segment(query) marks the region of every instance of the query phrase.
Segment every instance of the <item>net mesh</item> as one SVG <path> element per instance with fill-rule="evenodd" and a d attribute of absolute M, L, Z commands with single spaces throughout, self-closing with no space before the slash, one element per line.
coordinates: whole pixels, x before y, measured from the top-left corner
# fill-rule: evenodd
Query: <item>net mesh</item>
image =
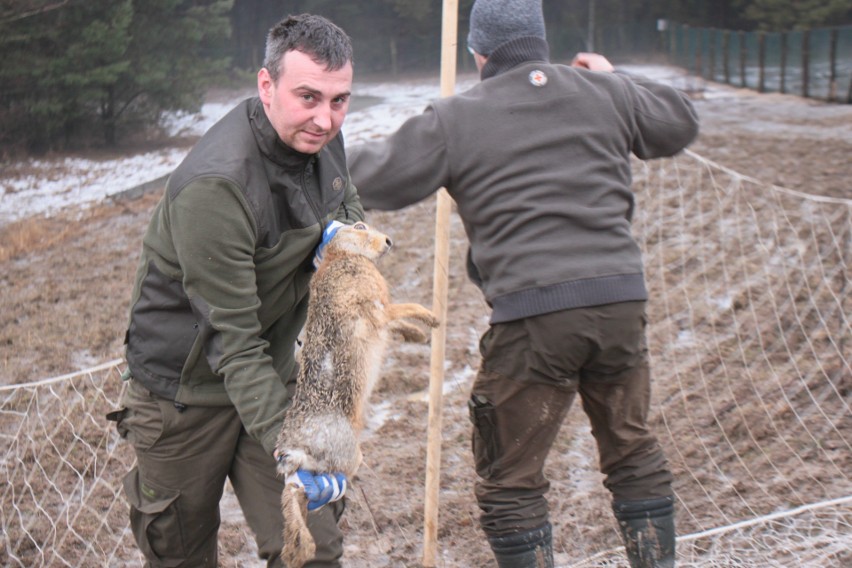
<path fill-rule="evenodd" d="M 633 164 L 637 202 L 634 229 L 644 253 L 650 294 L 648 339 L 655 375 L 656 425 L 676 478 L 679 566 L 835 566 L 852 564 L 852 449 L 849 392 L 852 381 L 849 284 L 852 255 L 852 201 L 808 195 L 761 183 L 687 151 L 676 158 Z M 142 562 L 128 527 L 121 477 L 133 464 L 132 452 L 103 417 L 120 401 L 122 362 L 117 360 L 79 373 L 29 384 L 0 387 L 0 435 L 4 441 L 0 480 L 0 563 L 9 566 L 139 566 Z M 620 566 L 624 561 L 621 549 L 588 550 L 574 566 Z"/>

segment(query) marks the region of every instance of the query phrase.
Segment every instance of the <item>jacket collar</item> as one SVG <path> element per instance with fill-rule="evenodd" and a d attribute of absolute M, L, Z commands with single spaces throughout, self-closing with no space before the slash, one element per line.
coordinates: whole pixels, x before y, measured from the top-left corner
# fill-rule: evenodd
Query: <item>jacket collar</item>
<path fill-rule="evenodd" d="M 487 61 L 481 71 L 481 80 L 500 74 L 520 64 L 533 61 L 549 62 L 549 46 L 544 39 L 532 36 L 513 39 L 502 44 L 488 56 Z"/>
<path fill-rule="evenodd" d="M 252 130 L 259 149 L 263 155 L 276 164 L 285 168 L 301 171 L 316 154 L 301 153 L 283 143 L 266 115 L 259 97 L 255 97 L 249 101 L 249 118 Z"/>

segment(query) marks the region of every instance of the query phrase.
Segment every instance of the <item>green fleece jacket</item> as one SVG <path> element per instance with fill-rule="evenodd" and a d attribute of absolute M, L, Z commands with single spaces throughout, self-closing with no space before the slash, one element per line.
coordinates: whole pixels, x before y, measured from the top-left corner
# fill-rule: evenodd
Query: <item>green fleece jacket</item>
<path fill-rule="evenodd" d="M 647 299 L 640 250 L 630 232 L 634 203 L 631 187 L 631 153 L 642 159 L 674 155 L 688 145 L 698 133 L 697 115 L 685 94 L 671 87 L 617 73 L 594 72 L 549 62 L 546 41 L 531 37 L 509 41 L 493 52 L 481 72 L 482 82 L 465 92 L 434 101 L 422 114 L 411 118 L 386 140 L 348 149 L 349 169 L 365 208 L 398 209 L 413 204 L 445 186 L 456 204 L 470 243 L 468 270 L 492 307 L 492 324 L 565 309 Z"/>
<path fill-rule="evenodd" d="M 132 376 L 153 393 L 185 405 L 234 405 L 248 432 L 272 453 L 288 399 L 285 385 L 295 373 L 294 351 L 297 338 L 305 320 L 313 254 L 326 224 L 333 219 L 349 223 L 363 219 L 363 209 L 348 175 L 341 135 L 315 155 L 300 154 L 282 143 L 267 118 L 258 98 L 245 100 L 215 125 L 199 141 L 169 179 L 164 196 L 155 209 L 144 239 L 131 305 L 126 354 Z"/>

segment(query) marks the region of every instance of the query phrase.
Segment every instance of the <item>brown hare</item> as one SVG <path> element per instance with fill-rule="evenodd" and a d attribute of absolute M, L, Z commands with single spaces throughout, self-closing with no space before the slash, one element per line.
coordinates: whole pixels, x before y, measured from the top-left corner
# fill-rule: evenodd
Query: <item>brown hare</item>
<path fill-rule="evenodd" d="M 310 298 L 300 357 L 300 368 L 292 406 L 287 412 L 277 443 L 278 471 L 285 479 L 300 469 L 315 472 L 340 472 L 351 478 L 359 467 L 362 458 L 357 438 L 363 427 L 369 397 L 377 379 L 390 332 L 397 332 L 407 341 L 427 341 L 424 332 L 403 318 L 411 318 L 432 327 L 440 324 L 431 311 L 420 305 L 412 303 L 392 304 L 387 283 L 373 262 L 390 250 L 391 242 L 387 236 L 360 222 L 340 227 L 325 248 L 310 288 Z M 307 499 L 301 485 L 287 482 L 282 497 L 282 509 L 285 525 L 282 558 L 288 567 L 300 567 L 315 555 L 315 543 L 306 525 Z"/>

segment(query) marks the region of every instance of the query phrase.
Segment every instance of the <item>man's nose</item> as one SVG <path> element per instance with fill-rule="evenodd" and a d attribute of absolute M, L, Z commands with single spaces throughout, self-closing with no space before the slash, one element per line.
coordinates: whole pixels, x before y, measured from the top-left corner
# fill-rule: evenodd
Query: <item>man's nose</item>
<path fill-rule="evenodd" d="M 332 111 L 328 106 L 322 105 L 316 109 L 313 120 L 316 125 L 324 131 L 331 130 L 332 122 Z"/>

